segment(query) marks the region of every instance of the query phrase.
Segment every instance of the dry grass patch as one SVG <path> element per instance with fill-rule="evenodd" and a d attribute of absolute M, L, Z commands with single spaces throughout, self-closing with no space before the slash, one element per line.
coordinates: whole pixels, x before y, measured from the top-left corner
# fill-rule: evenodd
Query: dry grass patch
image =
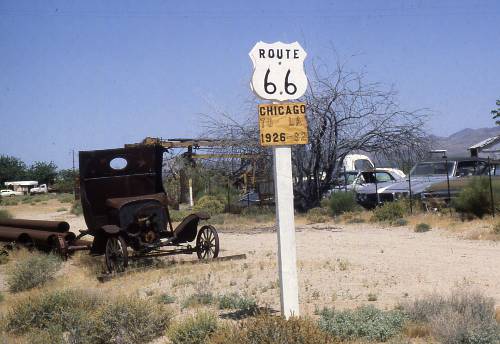
<path fill-rule="evenodd" d="M 327 208 L 317 207 L 309 210 L 306 215 L 306 220 L 307 218 L 308 223 L 323 223 L 327 222 L 331 220 L 331 218 L 329 215 L 329 211 Z"/>
<path fill-rule="evenodd" d="M 406 324 L 403 329 L 403 332 L 407 337 L 412 338 L 425 338 L 430 336 L 431 334 L 430 330 L 428 325 L 424 324 L 420 324 L 410 323 L 411 324 Z"/>
<path fill-rule="evenodd" d="M 444 344 L 454 344 L 458 343 L 477 344 L 492 344 L 500 342 L 500 327 L 495 318 L 494 300 L 487 297 L 478 292 L 456 291 L 449 296 L 445 297 L 438 295 L 433 295 L 416 300 L 403 306 L 411 321 L 418 325 L 427 327 L 432 335 Z"/>
<path fill-rule="evenodd" d="M 0 209 L 0 220 L 7 219 L 13 218 L 12 217 L 12 215 L 8 210 L 4 209 Z"/>
<path fill-rule="evenodd" d="M 250 319 L 238 325 L 228 326 L 222 327 L 211 336 L 208 343 L 213 344 L 231 344 L 235 343 L 242 344 L 328 344 L 336 342 L 326 333 L 320 329 L 316 323 L 307 318 L 297 318 L 293 317 L 287 320 L 282 317 L 268 315 L 264 314 L 255 318 Z"/>
<path fill-rule="evenodd" d="M 22 259 L 16 261 L 9 266 L 7 272 L 7 284 L 11 292 L 19 292 L 31 289 L 42 285 L 49 281 L 54 279 L 56 272 L 60 269 L 62 262 L 58 256 L 39 253 L 35 252 L 32 252 Z"/>
<path fill-rule="evenodd" d="M 189 317 L 174 325 L 169 332 L 169 338 L 172 344 L 203 344 L 207 343 L 209 338 L 216 330 L 218 326 L 217 318 L 211 313 L 202 312 L 190 317 Z"/>
<path fill-rule="evenodd" d="M 125 344 L 140 343 L 146 343 L 157 337 L 162 335 L 170 323 L 171 316 L 170 311 L 160 306 L 147 301 L 128 296 L 112 297 L 85 290 L 66 289 L 33 294 L 25 298 L 17 300 L 9 309 L 5 318 L 5 329 L 10 333 L 18 335 L 27 335 L 30 341 L 50 343 L 64 342 L 75 343 L 121 343 Z"/>

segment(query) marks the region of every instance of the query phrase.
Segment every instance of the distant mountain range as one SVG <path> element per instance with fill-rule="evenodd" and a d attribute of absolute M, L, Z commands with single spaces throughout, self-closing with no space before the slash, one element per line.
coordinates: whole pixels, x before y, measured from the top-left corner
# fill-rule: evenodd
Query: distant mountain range
<path fill-rule="evenodd" d="M 497 127 L 473 129 L 468 128 L 457 132 L 447 137 L 442 137 L 431 135 L 433 149 L 446 149 L 448 153 L 448 156 L 469 156 L 470 152 L 466 149 L 477 143 L 490 137 L 500 135 L 500 126 L 495 126 Z"/>

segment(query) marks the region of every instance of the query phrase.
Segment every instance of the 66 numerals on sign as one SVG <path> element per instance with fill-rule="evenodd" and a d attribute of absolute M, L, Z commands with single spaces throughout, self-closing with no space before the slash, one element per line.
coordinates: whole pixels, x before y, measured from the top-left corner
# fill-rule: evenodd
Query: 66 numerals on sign
<path fill-rule="evenodd" d="M 271 95 L 276 93 L 277 89 L 277 88 L 276 84 L 270 81 L 269 80 L 270 68 L 268 68 L 264 79 L 264 88 L 265 92 Z M 289 77 L 291 72 L 289 68 L 288 70 L 285 77 L 284 86 L 284 91 L 289 95 L 294 95 L 297 91 L 297 86 L 293 83 L 289 81 Z"/>

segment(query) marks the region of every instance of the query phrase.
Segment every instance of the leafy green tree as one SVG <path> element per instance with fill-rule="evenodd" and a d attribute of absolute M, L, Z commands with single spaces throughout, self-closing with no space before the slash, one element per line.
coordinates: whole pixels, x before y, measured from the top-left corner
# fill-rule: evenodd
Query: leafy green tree
<path fill-rule="evenodd" d="M 498 108 L 491 111 L 492 115 L 493 115 L 493 119 L 495 119 L 497 125 L 500 125 L 500 99 L 499 99 L 497 100 L 496 101 L 496 106 L 498 106 Z"/>
<path fill-rule="evenodd" d="M 25 178 L 27 170 L 26 165 L 23 161 L 18 158 L 11 156 L 4 155 L 0 155 L 0 185 L 7 181 L 21 180 Z"/>
<path fill-rule="evenodd" d="M 28 175 L 31 180 L 39 181 L 39 184 L 53 184 L 57 175 L 57 165 L 53 162 L 44 162 L 38 161 L 31 165 L 28 171 Z"/>
<path fill-rule="evenodd" d="M 77 175 L 78 177 L 78 171 L 74 171 L 71 169 L 63 169 L 59 171 L 58 171 L 54 185 L 54 189 L 58 192 L 69 192 L 67 193 L 73 192 L 73 190 L 76 180 Z"/>

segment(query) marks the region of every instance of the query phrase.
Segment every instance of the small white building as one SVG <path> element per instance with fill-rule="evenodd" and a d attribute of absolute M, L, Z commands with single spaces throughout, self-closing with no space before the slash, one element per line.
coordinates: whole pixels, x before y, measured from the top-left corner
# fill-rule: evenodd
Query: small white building
<path fill-rule="evenodd" d="M 488 138 L 468 148 L 471 154 L 471 157 L 487 158 L 489 157 L 492 159 L 500 159 L 500 135 Z"/>
<path fill-rule="evenodd" d="M 29 194 L 31 189 L 38 186 L 38 182 L 36 181 L 12 181 L 10 182 L 4 182 L 5 186 L 10 188 L 14 191 L 19 191 L 24 193 L 25 194 Z"/>

